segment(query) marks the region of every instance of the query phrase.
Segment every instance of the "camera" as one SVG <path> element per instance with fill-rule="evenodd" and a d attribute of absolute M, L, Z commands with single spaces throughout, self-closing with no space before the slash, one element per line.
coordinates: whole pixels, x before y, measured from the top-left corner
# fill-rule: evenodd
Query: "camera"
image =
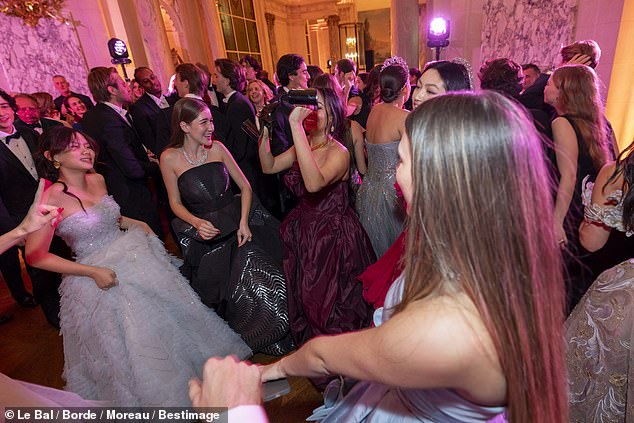
<path fill-rule="evenodd" d="M 268 126 L 270 131 L 273 124 L 273 115 L 280 103 L 285 103 L 291 105 L 314 106 L 318 105 L 318 95 L 316 89 L 302 89 L 300 90 L 291 90 L 287 92 L 283 92 L 276 101 L 271 102 L 264 107 L 261 112 L 260 117 L 266 126 Z"/>

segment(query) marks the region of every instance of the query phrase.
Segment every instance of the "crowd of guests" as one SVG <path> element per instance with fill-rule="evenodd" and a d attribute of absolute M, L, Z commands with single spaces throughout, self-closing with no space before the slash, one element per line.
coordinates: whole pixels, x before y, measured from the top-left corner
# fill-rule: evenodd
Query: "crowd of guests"
<path fill-rule="evenodd" d="M 206 357 L 234 355 L 243 359 L 258 351 L 284 358 L 255 372 L 231 360 L 207 363 L 203 381 L 189 384 L 193 405 L 226 405 L 213 392 L 212 374 L 245 376 L 237 387 L 258 394 L 260 382 L 290 376 L 309 376 L 318 388 L 340 389 L 340 400 L 315 413 L 326 421 L 485 421 L 497 418 L 515 422 L 563 421 L 588 417 L 625 422 L 627 408 L 633 242 L 632 145 L 619 154 L 615 135 L 604 115 L 595 71 L 601 53 L 595 41 L 581 41 L 561 49 L 561 62 L 552 73 L 505 58 L 486 61 L 478 71 L 481 93 L 476 91 L 470 64 L 462 60 L 429 62 L 421 71 L 395 56 L 361 74 L 352 60 L 338 60 L 331 76 L 294 53 L 278 59 L 274 85 L 254 57 L 215 60 L 211 70 L 205 64 L 182 63 L 176 67 L 172 92 L 166 92 L 150 67 L 137 67 L 129 84 L 113 68 L 96 67 L 87 75 L 91 98 L 73 91 L 63 75 L 52 77 L 60 96 L 0 92 L 0 161 L 0 221 L 3 233 L 29 232 L 25 247 L 13 246 L 0 256 L 0 270 L 16 301 L 27 308 L 41 305 L 48 321 L 64 335 L 66 388 L 89 400 L 113 401 L 117 405 L 188 405 L 186 381 L 199 373 Z M 54 224 L 19 226 L 35 197 L 42 205 L 40 221 L 56 220 Z M 183 261 L 176 263 L 158 241 L 169 235 L 177 241 Z M 28 293 L 21 278 L 18 250 L 23 250 L 34 293 Z M 311 101 L 295 107 L 287 98 L 299 92 Z M 258 404 L 259 399 L 251 395 L 230 405 Z M 51 181 L 39 200 L 38 178 Z"/>

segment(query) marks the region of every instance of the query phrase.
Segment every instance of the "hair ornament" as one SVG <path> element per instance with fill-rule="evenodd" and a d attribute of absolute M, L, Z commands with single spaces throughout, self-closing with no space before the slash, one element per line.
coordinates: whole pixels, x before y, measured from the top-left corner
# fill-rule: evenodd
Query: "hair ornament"
<path fill-rule="evenodd" d="M 474 83 L 474 80 L 472 68 L 469 62 L 465 59 L 461 57 L 457 57 L 450 61 L 450 62 L 461 65 L 465 68 L 467 73 L 466 78 L 467 76 L 471 91 L 475 89 Z"/>
<path fill-rule="evenodd" d="M 409 68 L 406 61 L 401 57 L 397 56 L 393 56 L 386 59 L 381 68 L 381 72 L 390 66 L 398 66 L 402 67 L 405 71 L 407 73 L 409 73 Z"/>

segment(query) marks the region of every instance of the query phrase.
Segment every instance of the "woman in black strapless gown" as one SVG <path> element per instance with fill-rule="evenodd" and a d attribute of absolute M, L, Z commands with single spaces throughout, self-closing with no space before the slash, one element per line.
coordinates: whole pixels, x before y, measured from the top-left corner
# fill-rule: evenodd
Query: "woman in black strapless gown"
<path fill-rule="evenodd" d="M 172 223 L 185 260 L 182 270 L 205 304 L 214 308 L 245 341 L 253 350 L 278 355 L 289 351 L 292 346 L 288 332 L 288 320 L 285 283 L 281 265 L 281 249 L 279 237 L 279 222 L 257 203 L 253 204 L 250 186 L 228 151 L 221 143 L 212 141 L 213 124 L 209 110 L 204 103 L 195 99 L 182 99 L 174 106 L 172 144 L 161 156 L 161 169 L 168 193 L 171 208 L 177 217 Z M 234 195 L 230 187 L 231 178 L 241 190 L 241 195 Z"/>

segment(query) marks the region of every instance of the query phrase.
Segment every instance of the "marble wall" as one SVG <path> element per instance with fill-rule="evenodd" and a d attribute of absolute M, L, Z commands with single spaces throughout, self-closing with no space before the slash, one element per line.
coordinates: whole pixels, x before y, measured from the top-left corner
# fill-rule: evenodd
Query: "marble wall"
<path fill-rule="evenodd" d="M 503 57 L 507 57 L 519 63 L 535 63 L 544 68 L 551 68 L 559 63 L 559 51 L 561 47 L 574 41 L 577 6 L 578 0 L 485 0 L 483 9 L 481 61 Z"/>
<path fill-rule="evenodd" d="M 73 91 L 89 94 L 87 83 L 87 66 L 76 31 L 72 25 L 68 25 L 49 19 L 41 19 L 39 23 L 35 28 L 25 25 L 20 18 L 0 14 L 0 42 L 5 48 L 0 50 L 0 87 L 10 92 L 26 92 L 47 91 L 55 97 L 58 95 L 52 82 L 52 75 L 57 74 L 63 74 L 69 81 Z"/>

